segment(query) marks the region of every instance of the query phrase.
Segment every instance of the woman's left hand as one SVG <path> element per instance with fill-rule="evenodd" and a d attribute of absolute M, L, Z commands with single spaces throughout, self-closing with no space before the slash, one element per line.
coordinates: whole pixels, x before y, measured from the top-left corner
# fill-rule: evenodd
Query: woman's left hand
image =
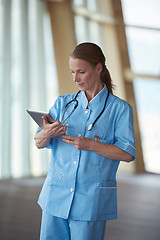
<path fill-rule="evenodd" d="M 79 137 L 75 137 L 71 136 L 63 135 L 62 138 L 63 141 L 75 147 L 79 150 L 89 150 L 97 153 L 107 158 L 114 160 L 129 162 L 132 160 L 133 156 L 127 152 L 118 147 L 118 146 L 110 144 L 106 144 L 94 141 L 88 138 L 80 136 Z"/>
<path fill-rule="evenodd" d="M 80 136 L 78 137 L 76 137 L 64 135 L 63 134 L 62 139 L 64 142 L 69 144 L 75 147 L 79 150 L 89 150 L 89 147 L 92 141 L 93 140 L 91 140 L 88 138 Z"/>

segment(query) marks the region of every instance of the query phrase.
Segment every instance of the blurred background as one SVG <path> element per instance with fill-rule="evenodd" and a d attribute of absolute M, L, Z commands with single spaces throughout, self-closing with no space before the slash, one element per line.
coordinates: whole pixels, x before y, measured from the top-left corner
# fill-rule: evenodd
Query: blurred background
<path fill-rule="evenodd" d="M 160 196 L 160 60 L 160 0 L 154 0 L 47 0 L 0 0 L 0 214 L 0 240 L 39 239 L 40 217 L 40 210 L 36 204 L 41 187 L 48 169 L 50 150 L 37 150 L 34 144 L 34 136 L 37 126 L 26 112 L 27 108 L 43 111 L 48 111 L 58 96 L 63 94 L 72 93 L 78 90 L 73 82 L 68 63 L 70 52 L 81 42 L 90 41 L 99 45 L 105 54 L 108 67 L 113 81 L 116 86 L 114 94 L 127 101 L 131 104 L 134 110 L 134 122 L 136 142 L 136 161 L 129 164 L 121 162 L 118 174 L 119 188 L 119 220 L 109 222 L 107 229 L 106 240 L 144 239 L 160 240 L 159 230 L 160 222 L 160 204 L 158 200 Z"/>

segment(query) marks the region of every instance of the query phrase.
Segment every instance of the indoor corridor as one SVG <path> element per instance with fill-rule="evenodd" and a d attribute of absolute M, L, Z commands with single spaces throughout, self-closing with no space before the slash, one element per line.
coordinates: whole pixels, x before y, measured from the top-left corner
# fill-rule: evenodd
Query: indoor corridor
<path fill-rule="evenodd" d="M 104 240 L 160 240 L 160 234 L 160 176 L 152 174 L 138 175 L 118 175 L 118 211 L 119 219 L 107 222 L 106 228 L 107 234 Z M 0 240 L 38 240 L 39 238 L 41 211 L 37 203 L 36 203 L 44 178 L 23 178 L 25 179 L 2 180 L 0 182 Z"/>

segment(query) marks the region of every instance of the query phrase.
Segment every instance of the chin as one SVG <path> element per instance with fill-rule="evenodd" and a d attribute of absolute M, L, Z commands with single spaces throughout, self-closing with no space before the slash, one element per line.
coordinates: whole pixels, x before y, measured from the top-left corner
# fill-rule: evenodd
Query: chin
<path fill-rule="evenodd" d="M 82 86 L 78 86 L 78 87 L 81 91 L 85 91 L 86 89 L 86 88 L 83 84 Z"/>

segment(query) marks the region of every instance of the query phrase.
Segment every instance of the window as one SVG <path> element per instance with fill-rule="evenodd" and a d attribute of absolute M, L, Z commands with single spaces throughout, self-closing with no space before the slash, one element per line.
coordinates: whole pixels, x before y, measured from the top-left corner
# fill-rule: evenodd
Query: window
<path fill-rule="evenodd" d="M 101 46 L 101 27 L 99 22 L 94 19 L 94 13 L 97 13 L 98 11 L 98 1 L 94 0 L 89 0 L 85 1 L 79 0 L 74 0 L 75 18 L 75 30 L 77 41 L 78 44 L 82 42 L 85 42 L 90 41 L 95 43 Z"/>
<path fill-rule="evenodd" d="M 127 25 L 133 25 L 147 27 L 147 28 L 151 27 L 156 28 L 160 28 L 160 16 L 159 12 L 160 8 L 160 1 L 158 0 L 151 0 L 153 1 L 147 0 L 122 0 L 122 4 L 123 10 L 124 20 Z"/>
<path fill-rule="evenodd" d="M 145 163 L 145 167 L 148 172 L 159 173 L 160 173 L 160 118 L 160 107 L 159 109 L 160 103 L 160 82 L 159 80 L 147 79 L 135 79 L 134 82 L 135 95 L 136 99 L 138 115 L 139 124 L 140 128 L 144 159 Z"/>
<path fill-rule="evenodd" d="M 132 28 L 133 27 L 128 27 L 126 28 L 126 32 L 128 43 L 129 53 L 131 65 L 133 71 L 139 73 L 158 75 L 160 74 L 160 31 Z"/>
<path fill-rule="evenodd" d="M 75 18 L 75 30 L 77 39 L 77 43 L 85 42 L 90 41 L 88 42 L 93 42 L 99 45 L 101 44 L 100 37 L 100 28 L 99 23 L 86 19 L 85 17 L 76 15 Z"/>
<path fill-rule="evenodd" d="M 26 109 L 28 108 L 47 111 L 48 109 L 53 103 L 58 94 L 57 76 L 56 72 L 54 54 L 50 22 L 45 3 L 41 1 L 32 0 L 24 1 L 19 0 L 5 1 L 0 0 L 0 59 L 1 63 L 0 68 L 0 83 L 1 89 L 0 96 L 1 100 L 0 111 L 1 120 L 0 122 L 2 131 L 0 143 L 1 167 L 0 177 L 18 177 L 31 175 L 35 176 L 45 174 L 48 168 L 48 164 L 45 151 L 41 153 L 35 148 L 33 139 L 37 126 L 27 114 Z"/>
<path fill-rule="evenodd" d="M 135 75 L 140 76 L 134 79 L 134 88 L 139 121 L 142 144 L 145 166 L 146 171 L 156 173 L 160 173 L 160 129 L 159 125 L 160 119 L 160 112 L 159 108 L 160 104 L 160 94 L 159 96 L 160 88 L 160 14 L 159 16 L 160 8 L 160 1 L 158 0 L 148 1 L 150 0 L 122 0 L 123 13 L 126 26 L 126 32 L 131 68 Z"/>

